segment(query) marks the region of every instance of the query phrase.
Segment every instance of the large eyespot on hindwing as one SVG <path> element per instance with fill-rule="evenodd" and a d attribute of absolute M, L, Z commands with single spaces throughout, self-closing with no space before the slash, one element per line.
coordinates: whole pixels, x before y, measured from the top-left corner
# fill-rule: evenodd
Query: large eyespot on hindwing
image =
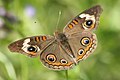
<path fill-rule="evenodd" d="M 84 46 L 88 46 L 91 42 L 90 38 L 88 37 L 83 37 L 80 41 L 80 43 Z"/>
<path fill-rule="evenodd" d="M 95 26 L 95 16 L 93 15 L 86 14 L 82 14 L 78 16 L 81 18 L 85 18 L 85 22 L 83 23 L 82 24 L 83 28 L 86 29 L 93 29 Z"/>
<path fill-rule="evenodd" d="M 53 54 L 51 53 L 46 56 L 47 61 L 52 62 L 54 63 L 56 60 L 56 56 Z"/>

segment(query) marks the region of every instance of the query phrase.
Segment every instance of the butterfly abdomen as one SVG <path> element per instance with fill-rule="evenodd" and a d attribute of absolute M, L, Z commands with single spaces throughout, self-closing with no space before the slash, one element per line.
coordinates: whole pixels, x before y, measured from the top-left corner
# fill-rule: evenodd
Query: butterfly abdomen
<path fill-rule="evenodd" d="M 60 33 L 56 32 L 55 35 L 56 40 L 61 47 L 65 50 L 66 50 L 66 53 L 71 57 L 75 57 L 75 55 L 74 55 L 72 50 L 69 44 L 68 39 L 64 33 Z"/>

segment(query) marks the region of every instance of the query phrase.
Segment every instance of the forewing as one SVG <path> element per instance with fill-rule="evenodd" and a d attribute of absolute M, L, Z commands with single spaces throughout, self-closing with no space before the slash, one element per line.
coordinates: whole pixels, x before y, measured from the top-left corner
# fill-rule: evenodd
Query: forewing
<path fill-rule="evenodd" d="M 95 27 L 96 29 L 99 22 L 99 18 L 102 11 L 102 9 L 100 5 L 97 5 L 89 9 L 84 11 L 78 15 L 72 20 L 67 24 L 63 30 L 63 31 L 66 35 L 70 35 L 76 33 L 81 32 L 85 30 L 86 30 L 90 31 L 95 29 Z"/>
<path fill-rule="evenodd" d="M 27 55 L 27 56 L 31 57 L 35 57 L 39 55 L 42 50 L 44 50 L 44 48 L 48 46 L 54 39 L 54 37 L 52 36 L 34 36 L 32 37 L 28 37 L 14 42 L 9 45 L 8 47 L 11 52 L 16 52 Z"/>

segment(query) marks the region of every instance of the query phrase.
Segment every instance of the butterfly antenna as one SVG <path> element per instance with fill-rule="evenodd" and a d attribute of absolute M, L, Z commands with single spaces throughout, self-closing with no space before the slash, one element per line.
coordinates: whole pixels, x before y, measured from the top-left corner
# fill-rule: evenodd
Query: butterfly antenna
<path fill-rule="evenodd" d="M 60 19 L 61 15 L 61 11 L 59 11 L 59 14 L 56 26 L 56 30 L 58 30 L 58 26 Z"/>
<path fill-rule="evenodd" d="M 68 70 L 65 70 L 66 80 L 68 80 Z"/>

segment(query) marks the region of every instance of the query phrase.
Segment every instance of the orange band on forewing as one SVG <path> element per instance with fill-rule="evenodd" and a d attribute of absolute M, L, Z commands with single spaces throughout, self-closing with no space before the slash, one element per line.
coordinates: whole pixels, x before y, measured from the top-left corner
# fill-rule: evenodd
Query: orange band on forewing
<path fill-rule="evenodd" d="M 34 56 L 37 54 L 33 52 L 31 52 L 27 54 Z"/>
<path fill-rule="evenodd" d="M 95 24 L 94 24 L 92 25 L 91 25 L 90 29 L 89 27 L 90 30 L 94 28 L 95 28 Z"/>
<path fill-rule="evenodd" d="M 39 37 L 35 37 L 35 40 L 38 42 L 40 42 L 40 38 Z"/>
<path fill-rule="evenodd" d="M 73 22 L 76 26 L 78 23 L 78 21 L 77 20 L 73 20 Z"/>
<path fill-rule="evenodd" d="M 46 36 L 42 36 L 42 40 L 45 41 L 46 41 L 47 37 Z"/>
<path fill-rule="evenodd" d="M 73 28 L 73 25 L 71 24 L 68 25 L 69 28 Z"/>

